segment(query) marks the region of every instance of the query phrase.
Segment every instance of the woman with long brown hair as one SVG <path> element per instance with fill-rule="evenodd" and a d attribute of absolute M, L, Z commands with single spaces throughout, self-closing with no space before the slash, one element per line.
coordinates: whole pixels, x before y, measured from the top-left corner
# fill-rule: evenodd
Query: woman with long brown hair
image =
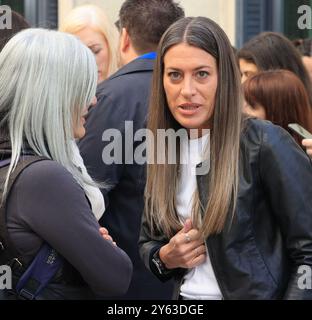
<path fill-rule="evenodd" d="M 279 127 L 256 119 L 242 119 L 242 98 L 239 72 L 229 40 L 221 28 L 209 18 L 198 17 L 181 19 L 169 28 L 160 42 L 153 81 L 148 128 L 157 141 L 148 140 L 149 162 L 147 169 L 146 208 L 142 224 L 140 240 L 140 254 L 146 265 L 162 282 L 173 277 L 176 281 L 175 299 L 303 299 L 312 297 L 311 290 L 304 290 L 298 283 L 302 266 L 312 267 L 312 165 L 306 154 L 298 147 L 289 134 Z M 167 139 L 161 151 L 160 132 L 165 131 L 169 134 L 179 133 L 180 143 L 175 150 Z M 158 163 L 160 152 L 165 154 L 165 163 Z M 175 164 L 170 160 L 174 152 L 177 160 Z M 194 161 L 183 161 L 193 157 Z M 187 153 L 191 148 L 191 157 Z"/>
<path fill-rule="evenodd" d="M 303 83 L 307 91 L 311 106 L 312 104 L 312 86 L 308 71 L 305 67 L 298 51 L 291 41 L 281 34 L 274 32 L 264 32 L 252 38 L 238 51 L 237 56 L 238 61 L 242 77 L 242 82 L 246 81 L 246 79 L 260 71 L 283 69 L 288 70 L 296 74 Z"/>
<path fill-rule="evenodd" d="M 285 70 L 272 70 L 260 72 L 246 80 L 243 85 L 245 98 L 244 111 L 251 116 L 270 121 L 282 127 L 292 135 L 300 146 L 302 141 L 299 136 L 295 134 L 288 128 L 288 124 L 293 123 L 297 123 L 312 133 L 312 113 L 307 92 L 301 80 L 292 72 Z"/>

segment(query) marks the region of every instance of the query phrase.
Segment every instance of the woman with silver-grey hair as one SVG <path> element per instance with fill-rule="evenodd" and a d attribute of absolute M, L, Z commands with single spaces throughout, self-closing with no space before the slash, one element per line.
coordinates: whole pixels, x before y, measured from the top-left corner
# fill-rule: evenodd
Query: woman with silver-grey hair
<path fill-rule="evenodd" d="M 73 36 L 59 32 L 37 29 L 29 29 L 14 36 L 6 45 L 0 55 L 0 161 L 10 160 L 7 169 L 0 179 L 1 204 L 6 200 L 6 227 L 10 242 L 20 255 L 18 268 L 13 270 L 13 291 L 6 294 L 10 297 L 18 295 L 14 286 L 19 279 L 32 265 L 37 258 L 42 246 L 47 243 L 62 259 L 60 267 L 49 283 L 41 291 L 36 299 L 85 299 L 123 294 L 127 289 L 131 278 L 132 266 L 129 257 L 112 242 L 107 230 L 100 229 L 88 194 L 98 186 L 88 175 L 82 162 L 77 167 L 75 140 L 85 136 L 84 117 L 95 95 L 97 80 L 97 66 L 92 52 Z M 9 181 L 20 162 L 32 156 L 44 157 L 44 160 L 33 163 L 24 169 L 8 190 Z M 31 288 L 34 282 L 29 282 Z"/>

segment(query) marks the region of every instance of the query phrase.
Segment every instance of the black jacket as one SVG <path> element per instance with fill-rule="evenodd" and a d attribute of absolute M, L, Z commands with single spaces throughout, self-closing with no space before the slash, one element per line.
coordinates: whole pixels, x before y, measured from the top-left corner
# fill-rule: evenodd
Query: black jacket
<path fill-rule="evenodd" d="M 246 126 L 242 134 L 241 143 L 239 190 L 236 209 L 233 222 L 229 216 L 226 225 L 221 234 L 208 237 L 206 243 L 214 272 L 224 299 L 312 299 L 312 290 L 301 290 L 298 286 L 298 281 L 303 275 L 300 271 L 300 266 L 305 265 L 312 267 L 312 162 L 286 131 L 267 122 L 252 119 L 247 121 Z M 144 219 L 142 227 L 140 241 L 140 252 L 147 266 L 162 280 L 166 280 L 151 263 L 152 254 L 159 248 L 169 241 L 160 235 L 153 239 L 150 235 L 150 228 Z M 201 201 L 205 206 L 207 202 L 207 176 L 197 176 L 198 187 Z M 185 270 L 176 268 L 167 278 L 172 275 L 176 280 L 175 299 L 179 293 L 179 289 Z"/>
<path fill-rule="evenodd" d="M 139 59 L 133 61 L 126 65 L 116 73 L 98 86 L 97 94 L 98 104 L 91 109 L 86 122 L 86 135 L 79 144 L 80 151 L 90 175 L 98 181 L 105 181 L 110 185 L 107 190 L 102 190 L 105 198 L 106 210 L 100 223 L 107 228 L 119 247 L 123 249 L 130 257 L 134 265 L 132 281 L 128 293 L 122 298 L 127 299 L 169 299 L 172 294 L 172 285 L 159 283 L 156 277 L 147 270 L 140 258 L 138 244 L 142 214 L 144 205 L 145 167 L 136 163 L 130 164 L 133 152 L 142 142 L 132 142 L 131 134 L 145 127 L 149 100 L 149 94 L 154 62 L 153 60 Z M 121 147 L 123 152 L 121 164 L 107 164 L 103 162 L 102 156 L 108 156 L 109 152 L 104 148 L 108 146 L 109 142 L 102 141 L 103 132 L 108 129 L 117 129 L 120 134 L 116 132 L 115 147 Z M 125 129 L 125 121 L 132 121 L 134 131 Z"/>

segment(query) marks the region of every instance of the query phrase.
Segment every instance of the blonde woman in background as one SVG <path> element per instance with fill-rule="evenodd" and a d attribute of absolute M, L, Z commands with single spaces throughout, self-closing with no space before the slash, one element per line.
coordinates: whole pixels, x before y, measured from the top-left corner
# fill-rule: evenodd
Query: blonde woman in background
<path fill-rule="evenodd" d="M 60 31 L 72 34 L 76 36 L 94 53 L 98 69 L 98 83 L 103 81 L 116 71 L 117 71 L 119 63 L 118 44 L 118 31 L 114 24 L 110 21 L 103 10 L 99 7 L 92 5 L 84 5 L 75 8 L 69 13 L 60 27 Z"/>

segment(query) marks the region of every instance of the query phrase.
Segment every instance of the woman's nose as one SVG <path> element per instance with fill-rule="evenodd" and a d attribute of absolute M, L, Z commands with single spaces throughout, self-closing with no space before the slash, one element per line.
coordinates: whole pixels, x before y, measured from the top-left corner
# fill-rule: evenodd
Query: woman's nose
<path fill-rule="evenodd" d="M 191 78 L 185 78 L 183 83 L 182 85 L 181 94 L 185 97 L 187 98 L 192 96 L 195 95 L 196 91 L 195 85 L 193 79 Z"/>

